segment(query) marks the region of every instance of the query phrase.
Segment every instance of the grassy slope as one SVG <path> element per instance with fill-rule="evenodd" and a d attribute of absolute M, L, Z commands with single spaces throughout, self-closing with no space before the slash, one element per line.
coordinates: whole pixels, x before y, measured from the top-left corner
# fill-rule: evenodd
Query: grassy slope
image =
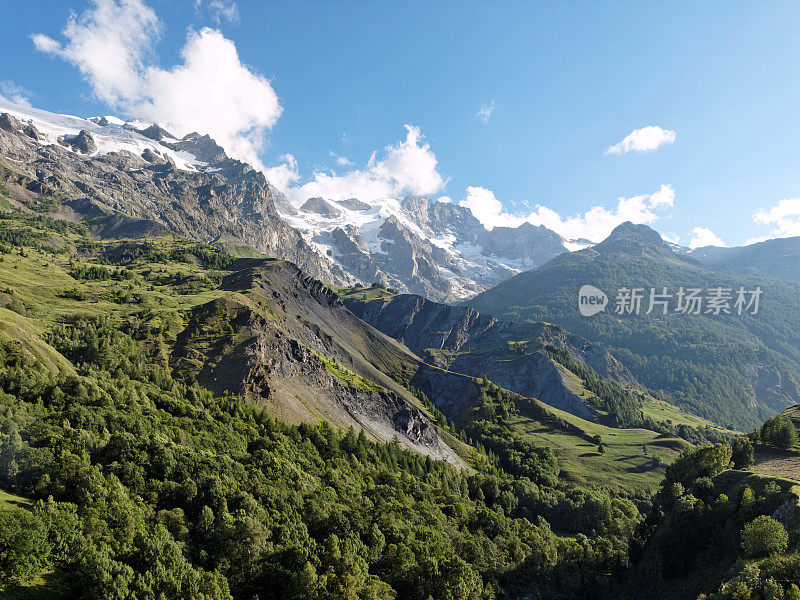
<path fill-rule="evenodd" d="M 15 508 L 30 508 L 32 504 L 29 499 L 11 493 L 0 489 L 0 510 L 7 510 Z"/>
<path fill-rule="evenodd" d="M 586 421 L 569 413 L 547 406 L 548 411 L 584 432 L 588 437 L 601 436 L 605 451 L 601 455 L 598 451 L 598 446 L 585 439 L 546 427 L 532 419 L 523 417 L 512 424 L 535 444 L 551 446 L 561 460 L 562 470 L 566 477 L 581 484 L 596 487 L 611 485 L 632 491 L 653 490 L 663 478 L 663 469 L 652 464 L 655 458 L 663 464 L 670 463 L 687 443 L 679 438 L 660 436 L 654 432 L 643 429 L 620 429 Z M 647 454 L 643 452 L 646 444 Z"/>

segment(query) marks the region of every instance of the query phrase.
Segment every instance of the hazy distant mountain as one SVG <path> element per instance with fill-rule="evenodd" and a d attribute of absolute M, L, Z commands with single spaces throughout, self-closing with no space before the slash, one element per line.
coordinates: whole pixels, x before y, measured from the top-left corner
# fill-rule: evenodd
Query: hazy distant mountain
<path fill-rule="evenodd" d="M 717 266 L 753 275 L 782 279 L 792 282 L 800 283 L 800 237 L 773 239 L 742 247 L 727 248 L 710 246 L 696 249 L 690 253 L 691 257 L 706 264 Z"/>
<path fill-rule="evenodd" d="M 649 227 L 627 223 L 617 227 L 605 241 L 591 248 L 559 256 L 540 268 L 520 274 L 468 302 L 479 310 L 505 318 L 556 323 L 583 337 L 602 344 L 627 367 L 644 386 L 669 393 L 674 400 L 703 415 L 723 423 L 748 428 L 764 417 L 800 400 L 800 330 L 795 319 L 800 312 L 800 286 L 711 267 L 677 252 Z M 705 296 L 712 287 L 753 290 L 761 286 L 759 314 L 712 314 L 704 304 L 700 315 L 676 313 L 678 288 L 700 288 Z M 610 301 L 605 311 L 587 318 L 578 312 L 578 290 L 589 283 L 606 293 Z M 641 314 L 616 314 L 615 298 L 621 288 L 642 288 L 643 296 Z M 666 316 L 659 304 L 646 316 L 651 288 L 662 294 L 664 286 L 673 295 Z"/>

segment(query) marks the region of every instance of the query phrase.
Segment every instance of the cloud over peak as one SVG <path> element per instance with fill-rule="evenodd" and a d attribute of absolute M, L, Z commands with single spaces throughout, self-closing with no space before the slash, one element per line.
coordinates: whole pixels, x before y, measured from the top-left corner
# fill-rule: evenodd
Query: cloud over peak
<path fill-rule="evenodd" d="M 418 127 L 411 125 L 405 125 L 406 137 L 404 141 L 386 147 L 384 156 L 380 161 L 374 153 L 364 168 L 351 170 L 340 174 L 336 172 L 315 172 L 312 180 L 300 186 L 286 189 L 287 196 L 296 204 L 300 204 L 308 198 L 317 196 L 337 200 L 355 197 L 367 202 L 389 197 L 394 197 L 407 193 L 427 195 L 439 192 L 445 185 L 446 181 L 438 171 L 438 160 Z"/>
<path fill-rule="evenodd" d="M 692 237 L 689 243 L 689 248 L 695 250 L 693 249 L 709 246 L 723 247 L 726 245 L 724 241 L 710 230 L 710 229 L 702 227 L 695 227 L 692 231 Z"/>
<path fill-rule="evenodd" d="M 195 131 L 211 134 L 230 155 L 262 167 L 257 155 L 264 142 L 266 131 L 274 125 L 282 111 L 277 95 L 267 79 L 249 70 L 241 61 L 234 43 L 217 30 L 208 28 L 189 32 L 181 53 L 182 63 L 167 69 L 151 64 L 154 43 L 159 37 L 161 24 L 154 11 L 141 0 L 93 0 L 93 7 L 78 16 L 71 16 L 63 32 L 64 43 L 43 34 L 32 35 L 32 41 L 37 49 L 75 65 L 89 83 L 96 98 L 130 116 L 158 123 L 179 134 Z"/>
<path fill-rule="evenodd" d="M 663 129 L 659 126 L 648 126 L 633 131 L 629 134 L 620 142 L 610 147 L 606 150 L 606 154 L 611 154 L 620 155 L 632 151 L 637 151 L 642 152 L 653 151 L 660 147 L 661 145 L 674 142 L 676 138 L 676 132 L 672 130 L 667 130 Z"/>
<path fill-rule="evenodd" d="M 497 199 L 492 191 L 481 187 L 467 187 L 467 197 L 459 202 L 460 206 L 469 208 L 475 217 L 488 229 L 499 226 L 516 227 L 526 222 L 536 225 L 543 225 L 569 240 L 580 239 L 587 239 L 593 242 L 602 241 L 618 225 L 626 221 L 637 223 L 651 224 L 659 218 L 653 210 L 669 208 L 674 205 L 675 192 L 672 185 L 663 185 L 654 193 L 618 199 L 616 208 L 610 209 L 600 206 L 593 207 L 584 213 L 565 217 L 554 210 L 542 205 L 537 205 L 533 211 L 527 215 L 513 215 L 504 211 L 502 203 Z"/>
<path fill-rule="evenodd" d="M 767 210 L 763 209 L 757 211 L 753 217 L 755 223 L 763 225 L 770 225 L 774 228 L 768 237 L 787 237 L 800 236 L 800 197 L 783 199 L 778 204 Z M 752 240 L 748 242 L 757 241 L 762 241 L 768 238 L 759 238 L 756 240 Z"/>

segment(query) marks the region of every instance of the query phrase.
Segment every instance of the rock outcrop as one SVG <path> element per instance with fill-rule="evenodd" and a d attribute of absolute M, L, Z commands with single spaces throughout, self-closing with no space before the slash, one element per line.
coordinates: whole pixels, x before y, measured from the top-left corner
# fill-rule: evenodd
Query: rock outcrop
<path fill-rule="evenodd" d="M 25 182 L 26 190 L 16 188 L 22 196 L 29 193 L 56 198 L 70 218 L 85 220 L 96 235 L 130 235 L 171 232 L 209 242 L 224 240 L 251 246 L 268 255 L 292 261 L 315 277 L 337 284 L 349 284 L 356 280 L 340 266 L 319 255 L 278 213 L 271 187 L 263 175 L 245 163 L 229 159 L 218 145 L 207 135 L 190 134 L 176 142 L 170 141 L 170 134 L 156 125 L 141 132 L 112 125 L 102 126 L 90 121 L 31 110 L 31 114 L 52 131 L 65 131 L 54 138 L 55 133 L 42 134 L 34 126 L 9 113 L 0 113 L 0 154 L 9 161 L 10 176 Z M 98 152 L 98 139 L 106 140 L 102 152 Z M 132 224 L 149 223 L 148 227 L 121 225 L 125 222 Z M 69 127 L 85 127 L 69 134 Z M 186 163 L 187 155 L 200 162 Z M 120 151 L 107 151 L 116 143 Z"/>

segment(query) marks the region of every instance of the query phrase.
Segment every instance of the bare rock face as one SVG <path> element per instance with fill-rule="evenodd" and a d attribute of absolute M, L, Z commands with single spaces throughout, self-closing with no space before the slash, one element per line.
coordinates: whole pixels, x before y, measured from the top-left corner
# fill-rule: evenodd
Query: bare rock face
<path fill-rule="evenodd" d="M 749 367 L 747 374 L 753 388 L 753 396 L 750 404 L 754 406 L 759 402 L 767 404 L 771 408 L 777 410 L 783 410 L 787 404 L 800 404 L 800 387 L 790 373 L 773 366 L 758 365 Z"/>
<path fill-rule="evenodd" d="M 0 119 L 0 154 L 14 161 L 14 168 L 29 179 L 28 188 L 38 194 L 58 194 L 66 207 L 85 220 L 96 234 L 101 236 L 114 231 L 130 233 L 171 232 L 209 242 L 222 239 L 250 245 L 265 254 L 292 261 L 314 276 L 336 284 L 347 285 L 356 281 L 343 268 L 318 255 L 305 241 L 300 234 L 281 218 L 275 206 L 272 190 L 263 175 L 244 163 L 229 159 L 211 138 L 191 133 L 178 143 L 160 144 L 145 137 L 139 138 L 151 144 L 139 157 L 127 152 L 113 152 L 96 156 L 97 144 L 91 132 L 82 129 L 77 135 L 63 135 L 58 144 L 42 144 L 33 136 L 25 133 L 25 124 L 9 114 L 1 114 Z M 188 152 L 209 163 L 209 167 L 195 170 L 179 169 L 168 155 L 170 149 Z M 152 224 L 147 227 L 124 227 L 122 221 Z M 153 130 L 156 137 L 169 133 Z"/>
<path fill-rule="evenodd" d="M 351 210 L 358 211 L 365 211 L 370 209 L 372 207 L 370 205 L 355 198 L 350 198 L 348 199 L 335 201 L 340 205 Z"/>
<path fill-rule="evenodd" d="M 23 129 L 23 125 L 18 119 L 11 115 L 7 113 L 2 113 L 0 116 L 0 129 L 11 133 L 15 133 Z"/>
<path fill-rule="evenodd" d="M 223 149 L 208 135 L 201 135 L 197 133 L 191 133 L 183 137 L 179 142 L 169 143 L 166 145 L 175 150 L 188 152 L 197 157 L 197 159 L 209 164 L 214 165 L 227 161 L 228 158 Z"/>
<path fill-rule="evenodd" d="M 379 263 L 374 259 L 355 226 L 348 225 L 343 228 L 337 227 L 330 234 L 332 244 L 338 249 L 337 259 L 348 271 L 361 281 L 380 282 L 391 287 L 397 284 L 396 280 L 388 279 L 382 271 Z"/>
<path fill-rule="evenodd" d="M 147 137 L 156 141 L 161 141 L 165 139 L 174 139 L 174 136 L 164 129 L 157 124 L 153 124 L 145 129 L 139 131 L 143 136 Z"/>
<path fill-rule="evenodd" d="M 196 379 L 212 389 L 244 397 L 255 403 L 267 406 L 271 412 L 293 422 L 324 420 L 344 428 L 355 427 L 384 442 L 396 439 L 402 445 L 433 457 L 461 464 L 460 460 L 440 437 L 432 423 L 413 403 L 408 391 L 384 373 L 383 357 L 392 357 L 390 362 L 405 362 L 412 371 L 419 362 L 415 356 L 350 313 L 330 288 L 285 261 L 242 260 L 242 267 L 223 280 L 223 288 L 247 296 L 248 302 L 241 302 L 229 296 L 197 307 L 190 312 L 187 329 L 178 336 L 171 354 L 175 372 L 188 379 Z M 461 381 L 467 390 L 461 397 L 468 400 L 476 391 L 471 379 L 450 374 L 444 377 Z M 220 322 L 228 324 L 230 328 L 219 327 Z"/>
<path fill-rule="evenodd" d="M 325 217 L 334 218 L 341 216 L 341 211 L 336 208 L 322 198 L 318 197 L 314 197 L 307 200 L 301 208 L 307 212 L 315 213 Z"/>
<path fill-rule="evenodd" d="M 69 147 L 75 151 L 84 154 L 93 154 L 97 149 L 97 147 L 93 137 L 87 130 L 81 130 L 76 136 L 65 136 L 59 137 L 58 142 L 65 147 Z"/>

